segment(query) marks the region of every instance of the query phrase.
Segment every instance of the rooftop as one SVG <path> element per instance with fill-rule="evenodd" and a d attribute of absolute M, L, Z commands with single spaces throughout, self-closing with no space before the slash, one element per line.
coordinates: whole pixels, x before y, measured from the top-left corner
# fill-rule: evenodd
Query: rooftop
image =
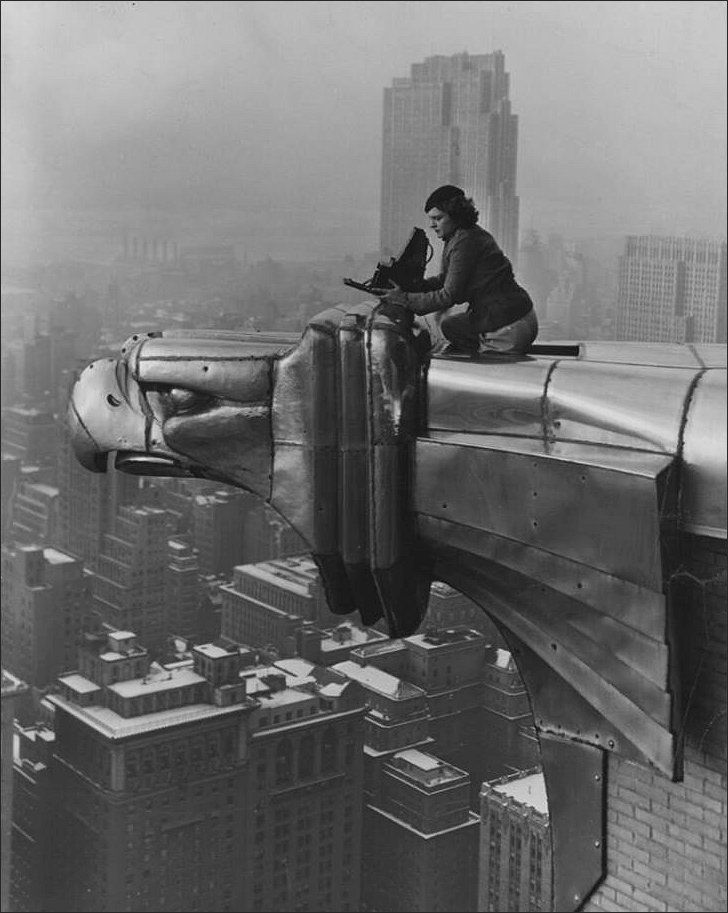
<path fill-rule="evenodd" d="M 1 692 L 2 697 L 8 697 L 26 691 L 28 687 L 24 682 L 10 673 L 3 669 L 2 671 Z"/>
<path fill-rule="evenodd" d="M 333 669 L 358 682 L 364 687 L 397 700 L 403 700 L 424 695 L 424 691 L 416 686 L 379 669 L 373 666 L 362 666 L 355 662 L 348 660 L 332 665 Z"/>
<path fill-rule="evenodd" d="M 220 707 L 210 704 L 193 704 L 182 707 L 145 714 L 129 718 L 124 718 L 108 708 L 96 706 L 88 707 L 80 707 L 58 695 L 48 695 L 48 700 L 54 708 L 62 708 L 106 737 L 115 740 L 207 719 L 241 712 L 247 705 L 237 704 L 227 707 Z"/>
<path fill-rule="evenodd" d="M 78 673 L 70 673 L 59 677 L 58 681 L 64 684 L 79 694 L 86 694 L 100 691 L 102 689 L 92 681 Z"/>
<path fill-rule="evenodd" d="M 43 552 L 45 559 L 52 564 L 74 564 L 78 563 L 78 560 L 67 554 L 51 547 L 52 548 L 45 548 Z"/>
<path fill-rule="evenodd" d="M 109 685 L 108 689 L 127 699 L 158 692 L 187 687 L 197 684 L 205 683 L 206 679 L 187 666 L 171 669 L 159 667 L 144 677 L 116 683 Z"/>
<path fill-rule="evenodd" d="M 536 773 L 510 780 L 493 786 L 493 790 L 509 797 L 519 803 L 530 807 L 542 814 L 548 815 L 548 804 L 544 778 L 542 773 Z"/>
<path fill-rule="evenodd" d="M 459 626 L 451 628 L 427 630 L 419 634 L 412 635 L 406 638 L 407 642 L 425 649 L 432 650 L 450 644 L 462 644 L 484 639 L 483 634 L 464 626 Z"/>
<path fill-rule="evenodd" d="M 389 764 L 403 772 L 410 778 L 426 786 L 437 786 L 469 779 L 469 775 L 460 769 L 432 755 L 427 754 L 417 749 L 406 749 L 395 754 Z"/>

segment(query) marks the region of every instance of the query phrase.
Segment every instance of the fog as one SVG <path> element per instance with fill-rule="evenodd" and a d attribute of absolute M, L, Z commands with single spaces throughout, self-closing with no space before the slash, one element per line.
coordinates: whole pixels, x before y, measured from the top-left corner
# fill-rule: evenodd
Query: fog
<path fill-rule="evenodd" d="M 11 260 L 66 255 L 77 241 L 99 257 L 121 232 L 148 226 L 183 240 L 220 242 L 234 236 L 251 255 L 309 257 L 375 250 L 378 244 L 383 89 L 429 55 L 503 51 L 511 80 L 511 101 L 519 120 L 518 192 L 521 200 L 521 227 L 579 237 L 647 233 L 723 236 L 726 216 L 726 5 L 722 2 L 537 2 L 6 2 L 2 3 L 3 85 L 3 255 Z"/>

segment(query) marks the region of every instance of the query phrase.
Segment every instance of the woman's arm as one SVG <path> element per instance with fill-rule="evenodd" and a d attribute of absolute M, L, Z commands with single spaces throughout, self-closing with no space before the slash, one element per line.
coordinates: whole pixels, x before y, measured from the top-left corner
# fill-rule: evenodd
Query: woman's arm
<path fill-rule="evenodd" d="M 400 303 L 417 315 L 424 315 L 444 310 L 467 300 L 467 290 L 473 274 L 479 253 L 477 247 L 467 235 L 454 237 L 443 275 L 435 278 L 431 291 L 415 292 L 406 293 L 406 301 Z"/>

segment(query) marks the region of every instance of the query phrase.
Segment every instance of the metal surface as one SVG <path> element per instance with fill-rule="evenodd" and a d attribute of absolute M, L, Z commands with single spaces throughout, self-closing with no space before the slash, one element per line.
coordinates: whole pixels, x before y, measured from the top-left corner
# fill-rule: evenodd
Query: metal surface
<path fill-rule="evenodd" d="M 553 867 L 553 911 L 577 910 L 603 878 L 606 867 L 606 810 L 605 803 L 607 770 L 603 753 L 597 749 L 546 736 L 541 739 L 541 753 L 551 820 L 553 857 L 561 862 Z M 572 801 L 574 794 L 579 796 L 578 804 Z"/>
<path fill-rule="evenodd" d="M 452 520 L 475 529 L 483 529 L 515 541 L 540 548 L 636 584 L 654 589 L 662 586 L 660 522 L 660 499 L 672 458 L 612 448 L 588 448 L 577 445 L 559 445 L 545 454 L 538 443 L 527 439 L 502 438 L 497 440 L 470 435 L 419 438 L 416 453 L 415 509 L 418 514 Z"/>
<path fill-rule="evenodd" d="M 682 471 L 683 481 L 681 491 L 680 514 L 683 526 L 697 534 L 713 537 L 725 537 L 727 492 L 726 485 L 726 387 L 725 372 L 716 370 L 706 370 L 697 381 L 685 418 L 682 455 Z"/>

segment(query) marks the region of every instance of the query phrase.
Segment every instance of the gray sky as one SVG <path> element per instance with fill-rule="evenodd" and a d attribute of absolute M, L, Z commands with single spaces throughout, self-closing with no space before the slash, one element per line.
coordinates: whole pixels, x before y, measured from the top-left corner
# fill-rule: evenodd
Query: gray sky
<path fill-rule="evenodd" d="M 521 200 L 521 227 L 570 236 L 651 232 L 724 236 L 726 211 L 726 3 L 719 2 L 207 2 L 3 2 L 3 206 L 6 227 L 22 208 L 201 211 L 270 209 L 293 213 L 296 224 L 315 233 L 322 220 L 361 220 L 362 250 L 377 246 L 383 88 L 429 55 L 504 50 L 514 112 L 519 116 L 518 190 Z"/>

